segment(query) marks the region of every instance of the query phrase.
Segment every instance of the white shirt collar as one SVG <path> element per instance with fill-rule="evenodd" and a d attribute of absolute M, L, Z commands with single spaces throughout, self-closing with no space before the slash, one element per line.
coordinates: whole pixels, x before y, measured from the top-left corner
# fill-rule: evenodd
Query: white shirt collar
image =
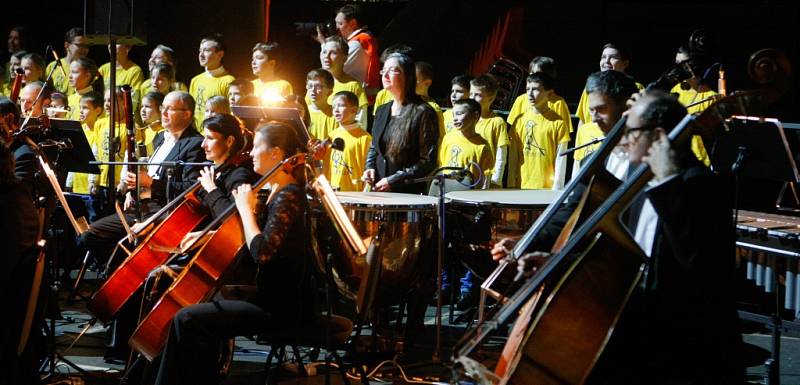
<path fill-rule="evenodd" d="M 364 28 L 365 27 L 362 27 L 355 30 L 348 36 L 346 40 L 350 40 L 360 33 L 363 32 Z"/>
<path fill-rule="evenodd" d="M 212 77 L 216 77 L 224 75 L 226 72 L 225 68 L 221 64 L 221 66 L 213 70 L 206 70 L 206 74 Z"/>

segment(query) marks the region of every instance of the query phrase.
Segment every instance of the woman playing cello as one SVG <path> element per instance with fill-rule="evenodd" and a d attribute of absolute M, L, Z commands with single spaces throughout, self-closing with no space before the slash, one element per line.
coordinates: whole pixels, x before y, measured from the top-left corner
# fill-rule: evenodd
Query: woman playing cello
<path fill-rule="evenodd" d="M 306 223 L 307 204 L 304 189 L 305 180 L 303 170 L 299 167 L 290 172 L 285 169 L 278 170 L 268 181 L 271 192 L 261 210 L 256 214 L 257 202 L 256 195 L 249 185 L 243 185 L 232 192 L 241 218 L 248 253 L 258 265 L 257 282 L 257 294 L 248 301 L 223 300 L 189 306 L 179 311 L 173 319 L 168 341 L 161 358 L 157 384 L 216 384 L 216 351 L 220 341 L 239 335 L 253 334 L 269 328 L 292 328 L 309 319 L 313 313 L 310 281 L 311 255 L 307 251 L 309 235 Z M 282 124 L 267 124 L 256 132 L 252 153 L 255 171 L 262 175 L 288 157 L 305 151 L 305 146 L 290 127 Z"/>

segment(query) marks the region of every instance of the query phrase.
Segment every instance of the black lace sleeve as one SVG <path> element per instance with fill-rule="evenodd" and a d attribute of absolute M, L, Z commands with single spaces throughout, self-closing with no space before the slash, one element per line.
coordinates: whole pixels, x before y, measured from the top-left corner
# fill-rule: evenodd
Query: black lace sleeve
<path fill-rule="evenodd" d="M 288 185 L 276 193 L 276 195 L 267 207 L 267 219 L 261 233 L 254 237 L 249 246 L 250 253 L 255 262 L 261 264 L 266 264 L 271 260 L 284 245 L 286 239 L 295 222 L 303 220 L 304 214 L 304 197 L 302 188 L 297 185 Z"/>

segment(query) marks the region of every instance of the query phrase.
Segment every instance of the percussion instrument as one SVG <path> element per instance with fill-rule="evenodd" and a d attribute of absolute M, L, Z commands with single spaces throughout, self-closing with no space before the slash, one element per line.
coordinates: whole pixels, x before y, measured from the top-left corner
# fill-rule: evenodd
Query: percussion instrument
<path fill-rule="evenodd" d="M 480 279 L 484 279 L 497 264 L 491 259 L 489 248 L 504 238 L 519 238 L 529 229 L 549 204 L 557 198 L 561 191 L 545 190 L 465 190 L 446 193 L 447 217 L 447 238 L 454 252 L 461 257 L 462 262 Z"/>
<path fill-rule="evenodd" d="M 372 238 L 383 223 L 384 229 L 377 253 L 381 262 L 375 301 L 378 306 L 397 303 L 413 285 L 430 273 L 433 265 L 436 239 L 436 215 L 437 199 L 433 197 L 399 193 L 365 192 L 338 192 L 336 195 L 358 233 L 364 238 Z M 324 272 L 328 252 L 332 253 L 333 279 L 340 294 L 354 301 L 358 300 L 358 291 L 362 280 L 366 279 L 367 267 L 365 255 L 352 256 L 336 233 L 328 216 L 317 215 L 312 222 L 313 232 L 318 236 L 312 238 L 312 246 L 316 254 L 318 267 Z"/>
<path fill-rule="evenodd" d="M 783 283 L 783 308 L 792 311 L 796 319 L 800 314 L 800 286 L 797 281 L 800 277 L 800 218 L 780 215 L 746 211 L 739 211 L 737 223 L 737 260 L 741 269 L 745 271 L 746 279 L 754 282 L 756 286 L 763 288 L 764 292 L 771 293 L 775 292 L 778 284 Z"/>

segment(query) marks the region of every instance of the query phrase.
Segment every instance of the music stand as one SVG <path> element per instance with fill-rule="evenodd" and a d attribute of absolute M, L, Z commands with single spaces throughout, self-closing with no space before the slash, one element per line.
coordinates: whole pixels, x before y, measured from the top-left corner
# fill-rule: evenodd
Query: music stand
<path fill-rule="evenodd" d="M 794 156 L 797 152 L 796 141 L 787 141 L 787 133 L 781 122 L 776 119 L 745 116 L 734 116 L 727 124 L 727 129 L 720 132 L 715 142 L 711 155 L 713 168 L 719 172 L 732 171 L 736 177 L 742 176 L 795 184 L 800 182 L 800 177 Z M 780 208 L 779 203 L 782 199 L 785 187 L 776 201 L 776 208 Z M 739 202 L 735 202 L 737 209 Z"/>
<path fill-rule="evenodd" d="M 297 133 L 304 143 L 307 143 L 310 138 L 306 125 L 300 115 L 300 111 L 294 108 L 270 107 L 246 106 L 232 106 L 232 114 L 242 119 L 274 120 L 289 124 Z"/>
<path fill-rule="evenodd" d="M 100 174 L 100 170 L 98 166 L 89 163 L 95 161 L 94 155 L 84 133 L 80 123 L 74 120 L 56 119 L 50 119 L 51 126 L 49 135 L 46 138 L 57 141 L 71 144 L 71 148 L 67 151 L 60 151 L 58 162 L 59 171 L 78 172 L 92 174 Z"/>
<path fill-rule="evenodd" d="M 738 212 L 739 177 L 742 176 L 791 183 L 800 183 L 800 177 L 793 154 L 797 153 L 787 140 L 785 129 L 778 119 L 747 116 L 734 116 L 725 125 L 726 130 L 721 130 L 717 136 L 711 155 L 712 165 L 717 172 L 732 172 L 735 178 L 734 225 L 736 227 Z M 768 373 L 768 383 L 778 383 L 780 368 L 780 339 L 783 322 L 780 313 L 780 285 L 775 285 L 775 301 L 776 309 L 771 317 L 743 311 L 739 311 L 740 318 L 751 321 L 761 323 L 772 329 L 772 339 L 771 358 L 765 363 Z M 773 269 L 773 283 L 777 278 L 777 269 Z"/>

